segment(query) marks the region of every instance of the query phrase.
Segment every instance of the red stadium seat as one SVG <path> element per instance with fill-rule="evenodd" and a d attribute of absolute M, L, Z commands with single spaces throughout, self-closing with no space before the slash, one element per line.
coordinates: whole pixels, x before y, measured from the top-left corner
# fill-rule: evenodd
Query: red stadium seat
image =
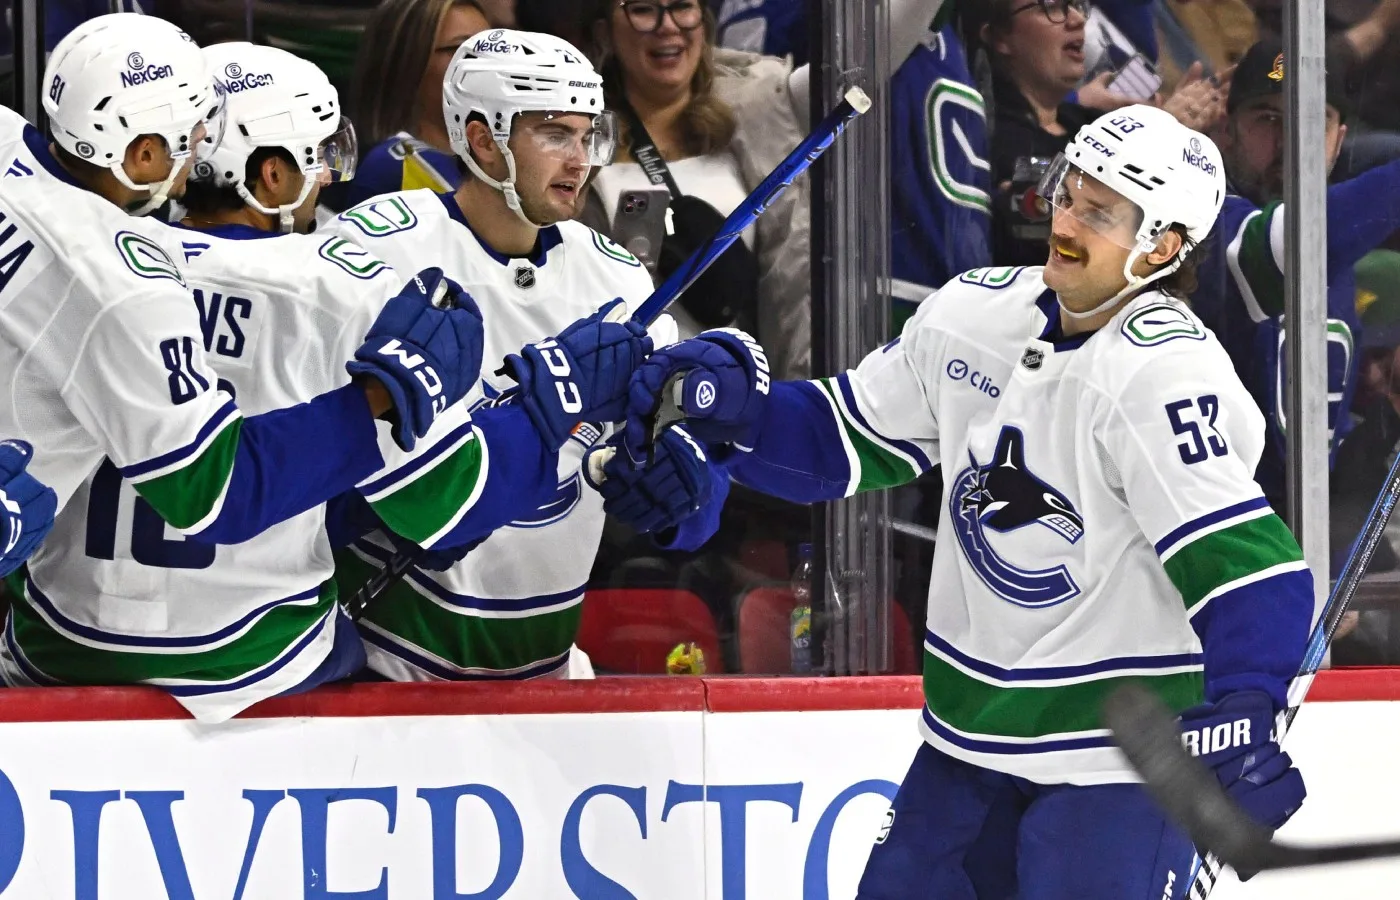
<path fill-rule="evenodd" d="M 600 673 L 637 674 L 666 674 L 667 655 L 679 644 L 694 643 L 703 651 L 707 674 L 723 674 L 723 662 L 718 633 L 713 614 L 700 597 L 688 591 L 662 588 L 619 588 L 591 590 L 586 593 L 576 642 Z"/>

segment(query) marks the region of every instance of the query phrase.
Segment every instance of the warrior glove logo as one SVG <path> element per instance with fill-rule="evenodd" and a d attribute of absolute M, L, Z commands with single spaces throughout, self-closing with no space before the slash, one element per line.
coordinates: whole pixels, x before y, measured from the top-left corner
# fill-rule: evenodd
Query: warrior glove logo
<path fill-rule="evenodd" d="M 950 492 L 950 512 L 958 542 L 965 557 L 982 580 L 994 593 L 1017 605 L 1035 608 L 1052 606 L 1077 596 L 1081 591 L 1063 564 L 1038 570 L 1018 567 L 999 554 L 995 544 L 1006 543 L 997 535 L 1006 535 L 1031 525 L 1042 525 L 1073 546 L 1083 536 L 1084 520 L 1065 495 L 1034 475 L 1026 466 L 1023 432 L 1017 427 L 1003 426 L 991 461 L 982 466 L 970 452 L 971 466 L 959 474 Z"/>

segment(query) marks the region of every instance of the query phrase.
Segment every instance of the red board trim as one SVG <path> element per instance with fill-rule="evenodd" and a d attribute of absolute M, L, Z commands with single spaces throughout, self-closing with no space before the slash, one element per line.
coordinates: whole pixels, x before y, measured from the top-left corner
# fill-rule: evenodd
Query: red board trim
<path fill-rule="evenodd" d="M 921 679 L 915 676 L 835 678 L 689 677 L 608 677 L 587 681 L 557 681 L 335 685 L 302 695 L 267 700 L 249 709 L 239 718 L 366 717 L 588 713 L 836 711 L 874 709 L 917 709 L 922 705 Z M 0 723 L 190 719 L 189 715 L 172 697 L 153 687 L 89 687 L 13 689 L 0 690 Z M 1308 702 L 1400 700 L 1400 668 L 1336 669 L 1319 674 L 1312 688 Z"/>

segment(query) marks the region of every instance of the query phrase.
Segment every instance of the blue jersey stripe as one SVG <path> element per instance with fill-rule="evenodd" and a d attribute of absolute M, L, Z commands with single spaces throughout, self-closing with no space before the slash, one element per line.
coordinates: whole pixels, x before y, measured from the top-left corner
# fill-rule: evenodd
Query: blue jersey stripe
<path fill-rule="evenodd" d="M 881 441 L 899 450 L 914 459 L 921 472 L 926 472 L 932 469 L 934 464 L 918 446 L 911 442 L 887 437 L 872 427 L 861 412 L 850 385 L 849 373 L 843 373 L 835 379 L 848 409 L 859 425 L 875 436 Z"/>
<path fill-rule="evenodd" d="M 1051 752 L 1107 748 L 1112 745 L 1107 737 L 1070 738 L 1029 743 L 1008 743 L 987 739 L 970 739 L 941 724 L 926 705 L 922 713 L 924 723 L 934 734 L 959 748 L 973 752 L 992 754 L 1013 755 L 1041 754 Z"/>
<path fill-rule="evenodd" d="M 359 492 L 367 496 L 377 494 L 421 470 L 452 450 L 456 448 L 457 442 L 463 435 L 472 431 L 475 423 L 468 421 L 457 428 L 420 456 L 414 458 L 403 466 L 360 487 Z"/>
<path fill-rule="evenodd" d="M 566 667 L 571 651 L 565 651 L 561 656 L 545 660 L 514 673 L 462 673 L 427 658 L 369 628 L 360 627 L 360 635 L 368 643 L 420 669 L 446 681 L 487 681 L 526 680 L 555 674 Z"/>
<path fill-rule="evenodd" d="M 217 631 L 208 634 L 183 637 L 157 637 L 116 634 L 77 622 L 63 615 L 56 606 L 37 586 L 31 578 L 26 578 L 27 598 L 41 609 L 61 630 L 98 643 L 135 648 L 196 648 L 223 640 L 247 628 L 258 618 L 277 607 L 319 597 L 321 589 L 319 585 L 295 595 L 270 602 L 251 611 L 235 622 Z"/>
<path fill-rule="evenodd" d="M 967 655 L 926 628 L 925 641 L 943 655 L 965 668 L 982 675 L 1004 682 L 1063 679 L 1089 676 L 1127 670 L 1179 668 L 1185 666 L 1202 666 L 1204 657 L 1200 654 L 1192 653 L 1135 657 L 1118 657 L 1075 666 L 1033 667 L 1006 669 Z"/>
<path fill-rule="evenodd" d="M 270 664 L 234 682 L 202 685 L 173 685 L 157 684 L 164 690 L 178 697 L 191 697 L 233 692 L 249 687 L 274 675 L 295 659 L 321 634 L 337 613 L 338 606 L 333 606 L 298 642 Z"/>
<path fill-rule="evenodd" d="M 1268 499 L 1261 496 L 1199 517 L 1176 528 L 1153 546 L 1159 557 L 1194 533 L 1229 519 L 1249 512 L 1269 508 Z"/>
<path fill-rule="evenodd" d="M 444 602 L 457 608 L 487 612 L 526 612 L 554 606 L 582 595 L 587 587 L 586 583 L 570 590 L 554 593 L 518 598 L 485 598 L 456 593 L 439 584 L 417 567 L 409 568 L 407 578 Z M 386 563 L 392 555 L 383 548 L 369 541 L 361 539 L 354 542 L 351 547 L 380 564 Z"/>
<path fill-rule="evenodd" d="M 130 480 L 138 478 L 142 475 L 170 466 L 196 454 L 199 448 L 214 432 L 222 427 L 232 418 L 238 415 L 239 411 L 234 400 L 229 400 L 205 423 L 192 441 L 182 447 L 146 461 L 119 468 L 122 475 Z"/>

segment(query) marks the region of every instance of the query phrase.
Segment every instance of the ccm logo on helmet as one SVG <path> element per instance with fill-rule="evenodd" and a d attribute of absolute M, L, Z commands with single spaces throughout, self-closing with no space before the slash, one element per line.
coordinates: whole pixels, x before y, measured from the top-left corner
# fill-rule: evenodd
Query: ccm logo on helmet
<path fill-rule="evenodd" d="M 1192 137 L 1188 147 L 1183 149 L 1183 160 L 1193 166 L 1212 176 L 1216 175 L 1216 166 L 1203 153 L 1203 146 L 1198 138 Z"/>

